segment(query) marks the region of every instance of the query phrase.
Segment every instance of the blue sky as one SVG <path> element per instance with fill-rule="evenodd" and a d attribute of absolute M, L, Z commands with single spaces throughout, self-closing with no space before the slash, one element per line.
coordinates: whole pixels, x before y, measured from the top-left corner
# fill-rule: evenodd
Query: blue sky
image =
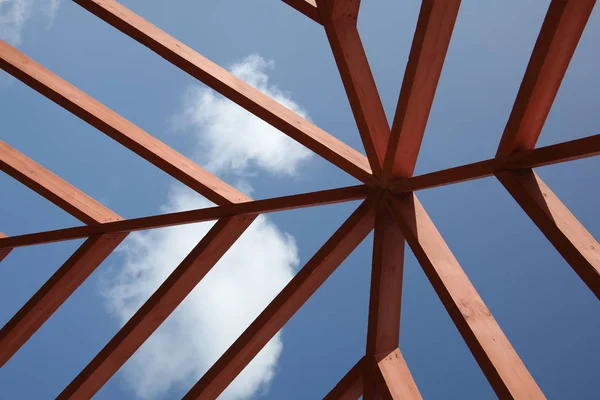
<path fill-rule="evenodd" d="M 32 0 L 0 1 L 0 34 L 29 56 L 187 156 L 217 172 L 225 180 L 260 198 L 349 185 L 356 181 L 316 156 L 309 157 L 278 135 L 215 98 L 208 104 L 197 95 L 210 96 L 195 80 L 71 2 Z M 595 399 L 600 389 L 597 359 L 600 354 L 600 304 L 497 181 L 491 178 L 420 192 L 418 197 L 547 398 Z M 255 313 L 296 270 L 307 261 L 358 204 L 354 203 L 273 214 L 251 234 L 211 282 L 186 302 L 136 357 L 145 368 L 135 376 L 135 361 L 123 368 L 96 396 L 101 399 L 150 398 L 178 398 L 190 388 L 212 356 L 204 347 L 226 346 L 228 336 L 243 328 L 244 318 L 231 314 L 216 328 L 206 303 L 225 308 L 245 303 Z M 262 88 L 296 104 L 316 124 L 362 152 L 362 145 L 323 29 L 278 0 L 156 3 L 137 0 L 122 3 L 222 66 L 244 65 L 247 79 L 264 79 Z M 417 164 L 417 174 L 493 157 L 549 2 L 493 1 L 463 1 Z M 111 256 L 0 372 L 0 398 L 54 398 L 118 330 L 123 319 L 177 263 L 186 246 L 206 230 L 206 225 L 178 231 L 137 235 L 121 251 Z M 14 79 L 0 74 L 0 138 L 126 218 L 207 204 L 181 190 L 170 177 Z M 262 364 L 252 367 L 257 375 L 230 395 L 234 398 L 305 399 L 321 398 L 364 353 L 372 239 L 370 235 L 286 326 Z M 496 398 L 410 251 L 407 248 L 401 328 L 401 349 L 424 398 Z M 418 0 L 363 2 L 358 26 L 390 121 L 393 115 L 419 9 Z M 593 12 L 538 143 L 545 145 L 597 134 L 600 124 L 597 44 L 600 40 L 600 11 Z M 81 243 L 69 242 L 16 250 L 0 265 L 0 325 L 5 323 Z M 596 238 L 600 237 L 598 158 L 537 169 L 539 174 Z M 9 177 L 0 174 L 0 230 L 9 235 L 70 226 L 79 222 Z M 251 288 L 234 295 L 231 305 L 220 302 L 224 293 L 210 287 L 233 288 L 247 268 L 262 270 Z M 253 155 L 239 153 L 219 137 L 234 138 L 238 135 L 262 140 Z M 141 269 L 143 286 L 125 308 L 121 291 Z M 286 170 L 282 161 L 269 166 L 268 146 L 283 150 L 297 168 Z M 192 357 L 185 376 L 173 372 L 178 357 Z M 281 252 L 269 254 L 255 237 L 269 238 Z M 247 56 L 259 55 L 267 64 L 251 67 Z M 166 262 L 150 262 L 158 250 Z M 157 387 L 139 382 L 163 379 Z M 18 5 L 24 13 L 10 13 Z M 256 390 L 251 385 L 268 381 Z"/>

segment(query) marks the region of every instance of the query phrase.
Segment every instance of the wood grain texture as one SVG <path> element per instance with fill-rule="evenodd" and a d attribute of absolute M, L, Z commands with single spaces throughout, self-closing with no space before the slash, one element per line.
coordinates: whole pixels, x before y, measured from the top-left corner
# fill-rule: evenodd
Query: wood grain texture
<path fill-rule="evenodd" d="M 496 174 L 497 178 L 553 245 L 595 295 L 600 300 L 600 245 L 552 191 L 548 187 L 535 172 L 528 170 L 511 172 L 501 172 Z"/>
<path fill-rule="evenodd" d="M 48 70 L 3 41 L 0 41 L 0 67 L 13 76 L 56 103 L 104 133 L 111 138 L 202 195 L 217 204 L 237 203 L 250 200 L 244 194 L 233 188 L 129 121 Z"/>
<path fill-rule="evenodd" d="M 89 399 L 104 385 L 168 317 L 196 286 L 255 219 L 255 215 L 244 216 L 220 219 L 202 239 L 199 243 L 152 295 L 99 353 L 59 395 L 58 399 Z"/>
<path fill-rule="evenodd" d="M 364 182 L 372 182 L 371 172 L 366 157 L 318 127 L 222 68 L 118 3 L 112 0 L 73 0 L 78 4 L 114 27 L 150 49 L 168 61 L 274 127 L 356 178 Z"/>
<path fill-rule="evenodd" d="M 326 396 L 324 396 L 323 400 L 358 400 L 363 393 L 363 379 L 364 357 L 356 363 Z"/>
<path fill-rule="evenodd" d="M 415 256 L 476 360 L 499 398 L 524 399 L 545 399 L 543 394 L 473 286 L 414 194 L 405 194 L 398 196 L 387 196 L 387 204 Z"/>
<path fill-rule="evenodd" d="M 306 264 L 286 286 L 219 359 L 189 391 L 184 398 L 189 399 L 216 399 L 268 342 L 302 306 L 310 297 L 361 242 L 373 228 L 374 220 L 374 212 L 369 200 L 365 200 Z"/>
<path fill-rule="evenodd" d="M 399 349 L 396 349 L 386 354 L 379 356 L 376 361 L 381 377 L 379 388 L 381 394 L 384 399 L 401 400 L 420 400 L 422 397 L 419 391 L 407 365 Z"/>
<path fill-rule="evenodd" d="M 353 186 L 265 199 L 193 210 L 122 220 L 87 226 L 81 226 L 8 237 L 0 237 L 0 250 L 76 239 L 104 233 L 128 232 L 165 227 L 199 222 L 212 221 L 225 217 L 240 215 L 267 213 L 358 200 L 363 200 L 369 192 L 368 186 L 363 185 Z"/>
<path fill-rule="evenodd" d="M 594 6 L 596 0 L 552 0 L 534 48 L 516 99 L 497 151 L 497 157 L 505 156 L 515 152 L 534 148 L 550 110 L 572 57 Z"/>
<path fill-rule="evenodd" d="M 434 98 L 460 5 L 460 0 L 423 0 L 404 77 L 393 122 L 382 175 L 382 179 L 385 185 L 392 178 L 404 178 L 412 176 Z"/>

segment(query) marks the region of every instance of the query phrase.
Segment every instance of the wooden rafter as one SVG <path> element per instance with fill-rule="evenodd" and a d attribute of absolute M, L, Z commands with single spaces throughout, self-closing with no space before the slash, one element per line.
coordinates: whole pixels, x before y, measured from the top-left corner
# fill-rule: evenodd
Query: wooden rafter
<path fill-rule="evenodd" d="M 147 47 L 165 59 L 261 119 L 270 124 L 306 147 L 356 178 L 364 182 L 372 181 L 371 171 L 364 156 L 318 127 L 269 97 L 203 56 L 113 0 L 73 0 L 78 4 L 114 27 Z"/>
<path fill-rule="evenodd" d="M 317 8 L 316 0 L 281 0 L 284 2 L 306 16 L 307 17 L 320 24 L 320 19 L 319 12 Z"/>
<path fill-rule="evenodd" d="M 460 0 L 423 0 L 412 45 L 400 93 L 397 107 L 391 131 L 382 177 L 384 184 L 392 177 L 397 178 L 404 178 L 412 176 L 440 76 L 460 5 Z"/>
<path fill-rule="evenodd" d="M 499 180 L 538 227 L 596 296 L 600 300 L 600 245 L 568 209 L 532 170 L 505 172 L 495 174 Z"/>
<path fill-rule="evenodd" d="M 358 400 L 363 393 L 363 381 L 364 361 L 364 357 L 358 361 L 323 399 L 324 400 Z"/>
<path fill-rule="evenodd" d="M 414 194 L 407 194 L 399 196 L 387 196 L 387 204 L 415 256 L 459 331 L 497 395 L 501 398 L 513 398 L 544 399 L 544 396 L 473 286 Z"/>
<path fill-rule="evenodd" d="M 0 262 L 5 259 L 12 250 L 12 247 L 8 247 L 4 248 L 0 248 Z M 0 232 L 0 240 L 7 237 L 4 233 Z"/>
<path fill-rule="evenodd" d="M 379 356 L 376 361 L 379 375 L 379 390 L 383 399 L 400 400 L 420 400 L 422 397 L 419 391 L 407 365 L 399 349 L 395 349 L 387 354 Z"/>
<path fill-rule="evenodd" d="M 374 211 L 371 202 L 366 199 L 318 251 L 264 310 L 218 360 L 190 390 L 184 398 L 189 399 L 216 399 L 245 367 L 311 296 L 362 241 L 373 228 L 374 220 Z"/>
<path fill-rule="evenodd" d="M 281 211 L 364 199 L 369 191 L 367 186 L 363 185 L 347 187 L 258 200 L 194 210 L 177 212 L 145 217 L 127 219 L 92 225 L 75 227 L 8 237 L 0 235 L 0 250 L 77 239 L 104 233 L 128 232 L 173 226 L 177 225 L 218 220 L 219 218 L 242 215 L 268 213 Z"/>

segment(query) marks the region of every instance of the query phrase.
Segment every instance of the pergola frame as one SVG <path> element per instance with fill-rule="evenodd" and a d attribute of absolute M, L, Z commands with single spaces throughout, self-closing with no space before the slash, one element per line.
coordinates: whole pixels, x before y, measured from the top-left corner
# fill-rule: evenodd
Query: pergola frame
<path fill-rule="evenodd" d="M 255 356 L 374 228 L 374 241 L 366 353 L 324 398 L 331 399 L 383 398 L 412 399 L 422 398 L 399 348 L 399 335 L 404 247 L 407 242 L 496 394 L 501 398 L 545 398 L 419 202 L 414 191 L 494 175 L 600 300 L 600 246 L 532 169 L 537 167 L 600 154 L 600 135 L 539 148 L 534 147 L 596 0 L 552 0 L 547 12 L 495 158 L 418 176 L 413 173 L 461 0 L 423 0 L 393 123 L 387 121 L 356 25 L 361 0 L 282 0 L 324 27 L 348 97 L 367 156 L 360 153 L 221 68 L 113 0 L 74 0 L 76 3 L 362 182 L 362 185 L 253 201 L 6 43 L 0 41 L 0 67 L 29 86 L 218 205 L 210 208 L 130 219 L 124 219 L 8 145 L 0 141 L 0 169 L 83 222 L 82 226 L 10 237 L 0 232 L 0 262 L 15 248 L 81 238 L 87 239 L 76 251 L 0 331 L 0 366 L 5 364 L 123 240 L 132 231 L 205 221 L 217 221 L 211 230 L 115 336 L 57 397 L 63 399 L 89 399 L 108 381 L 188 295 L 259 214 L 355 200 L 364 201 L 186 395 L 187 399 L 216 399 Z"/>

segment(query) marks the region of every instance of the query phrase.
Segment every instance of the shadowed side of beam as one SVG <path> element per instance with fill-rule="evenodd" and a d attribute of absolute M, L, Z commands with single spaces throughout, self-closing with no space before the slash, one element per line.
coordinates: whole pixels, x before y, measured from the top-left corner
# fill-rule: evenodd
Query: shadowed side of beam
<path fill-rule="evenodd" d="M 392 181 L 389 189 L 396 193 L 401 193 L 437 187 L 491 176 L 496 172 L 540 167 L 600 155 L 600 134 L 583 138 L 515 153 L 505 157 L 497 158 L 451 168 L 404 179 Z"/>
<path fill-rule="evenodd" d="M 363 382 L 364 356 L 356 363 L 326 396 L 324 396 L 323 400 L 358 400 L 363 393 Z"/>
<path fill-rule="evenodd" d="M 534 171 L 527 170 L 515 172 L 501 172 L 496 174 L 497 178 L 568 263 L 595 295 L 600 300 L 600 245 L 552 191 L 548 187 Z"/>
<path fill-rule="evenodd" d="M 321 205 L 333 204 L 337 203 L 364 199 L 370 191 L 366 185 L 358 185 L 347 187 L 320 191 L 247 202 L 165 214 L 110 222 L 96 225 L 75 227 L 9 237 L 0 237 L 0 249 L 6 249 L 83 238 L 98 234 L 107 233 L 128 232 L 216 220 L 220 218 L 241 215 L 267 213 Z"/>
<path fill-rule="evenodd" d="M 373 179 L 366 157 L 318 127 L 219 66 L 118 3 L 112 0 L 73 0 L 79 5 L 114 27 L 150 49 L 171 63 L 213 89 L 322 157 L 361 181 L 370 183 Z"/>
<path fill-rule="evenodd" d="M 6 248 L 0 248 L 0 262 L 4 260 L 12 250 L 11 246 Z M 4 233 L 0 232 L 0 240 L 7 237 Z"/>
<path fill-rule="evenodd" d="M 0 40 L 0 67 L 30 87 L 96 128 L 111 138 L 202 195 L 217 204 L 237 203 L 249 200 L 244 194 L 233 188 L 129 121 L 26 56 L 5 42 Z"/>
<path fill-rule="evenodd" d="M 404 194 L 397 196 L 387 196 L 386 201 L 415 256 L 476 360 L 499 398 L 532 399 L 545 399 L 543 394 L 466 275 L 414 194 Z"/>
<path fill-rule="evenodd" d="M 299 12 L 303 14 L 307 17 L 320 24 L 320 18 L 318 9 L 315 0 L 281 0 Z"/>
<path fill-rule="evenodd" d="M 265 309 L 250 325 L 219 359 L 189 391 L 184 398 L 208 400 L 216 399 L 258 353 L 299 309 L 372 230 L 374 221 L 374 212 L 369 200 L 365 200 L 306 264 Z"/>

